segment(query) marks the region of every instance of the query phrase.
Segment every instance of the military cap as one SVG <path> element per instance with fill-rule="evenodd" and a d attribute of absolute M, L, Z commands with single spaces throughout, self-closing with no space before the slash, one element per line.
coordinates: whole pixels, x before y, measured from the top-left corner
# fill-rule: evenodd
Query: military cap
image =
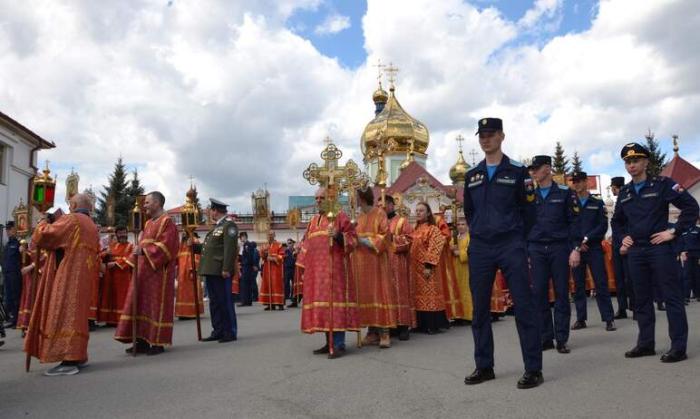
<path fill-rule="evenodd" d="M 573 182 L 581 181 L 583 180 L 587 180 L 588 176 L 586 172 L 580 171 L 582 172 L 576 172 L 572 173 L 571 178 Z"/>
<path fill-rule="evenodd" d="M 624 177 L 612 177 L 611 180 L 611 186 L 622 187 L 625 183 Z"/>
<path fill-rule="evenodd" d="M 534 156 L 528 168 L 538 168 L 542 166 L 543 165 L 550 165 L 551 167 L 552 161 L 552 160 L 550 156 L 542 155 L 538 155 Z"/>
<path fill-rule="evenodd" d="M 222 212 L 227 212 L 227 210 L 228 204 L 226 204 L 216 199 L 210 197 L 211 209 Z"/>
<path fill-rule="evenodd" d="M 482 132 L 488 132 L 503 131 L 503 121 L 499 118 L 490 118 L 486 117 L 488 118 L 483 118 L 478 121 L 478 129 L 475 135 L 476 135 Z"/>
<path fill-rule="evenodd" d="M 622 148 L 621 153 L 621 157 L 624 161 L 629 158 L 649 158 L 649 152 L 647 148 L 637 143 L 628 143 Z"/>

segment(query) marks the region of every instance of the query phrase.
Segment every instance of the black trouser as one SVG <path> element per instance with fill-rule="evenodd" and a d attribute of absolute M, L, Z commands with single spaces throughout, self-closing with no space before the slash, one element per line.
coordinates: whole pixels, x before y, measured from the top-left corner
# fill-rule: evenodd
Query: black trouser
<path fill-rule="evenodd" d="M 620 247 L 614 247 L 612 253 L 613 259 L 613 263 L 616 285 L 616 293 L 618 304 L 618 311 L 629 310 L 634 311 L 634 291 L 631 279 L 628 274 L 629 270 L 627 264 L 627 256 L 619 254 Z"/>
<path fill-rule="evenodd" d="M 254 290 L 256 286 L 255 280 L 257 272 L 254 271 L 252 267 L 248 266 L 243 266 L 240 278 L 239 300 L 241 304 L 248 305 L 252 304 L 252 303 L 255 298 L 255 294 Z"/>
<path fill-rule="evenodd" d="M 22 279 L 20 271 L 11 271 L 7 272 L 3 272 L 4 278 L 4 292 L 5 308 L 8 316 L 8 320 L 14 323 L 17 323 L 22 287 Z"/>
<path fill-rule="evenodd" d="M 292 288 L 295 272 L 293 268 L 291 269 L 285 269 L 284 274 L 284 283 L 285 295 L 285 299 L 293 299 L 293 286 Z"/>
<path fill-rule="evenodd" d="M 206 275 L 206 284 L 209 295 L 210 312 L 213 330 L 212 335 L 221 338 L 236 337 L 237 333 L 237 325 L 235 309 L 233 302 L 231 290 L 231 279 L 220 276 L 212 276 Z"/>

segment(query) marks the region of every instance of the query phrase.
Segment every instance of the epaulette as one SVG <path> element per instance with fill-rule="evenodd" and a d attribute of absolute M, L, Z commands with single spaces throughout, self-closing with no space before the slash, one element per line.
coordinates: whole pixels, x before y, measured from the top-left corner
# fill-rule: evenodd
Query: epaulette
<path fill-rule="evenodd" d="M 559 189 L 567 191 L 570 189 L 567 185 L 558 184 L 556 185 L 560 188 Z"/>
<path fill-rule="evenodd" d="M 522 163 L 522 162 L 514 160 L 510 160 L 510 162 L 513 166 L 521 168 L 526 166 Z"/>

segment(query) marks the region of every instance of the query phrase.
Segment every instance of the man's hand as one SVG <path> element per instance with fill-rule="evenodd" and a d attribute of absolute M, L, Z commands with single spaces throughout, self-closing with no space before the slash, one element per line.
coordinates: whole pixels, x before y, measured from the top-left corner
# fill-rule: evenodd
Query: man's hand
<path fill-rule="evenodd" d="M 424 277 L 429 278 L 432 276 L 433 268 L 431 267 L 426 266 L 423 271 Z"/>
<path fill-rule="evenodd" d="M 655 245 L 670 241 L 674 239 L 675 238 L 675 234 L 669 230 L 665 230 L 665 231 L 660 232 L 653 234 L 652 234 L 650 242 Z"/>
<path fill-rule="evenodd" d="M 34 264 L 31 264 L 21 269 L 21 274 L 24 275 L 29 273 L 33 271 L 34 267 Z"/>
<path fill-rule="evenodd" d="M 274 263 L 277 263 L 277 260 L 275 256 L 268 256 L 267 260 Z"/>
<path fill-rule="evenodd" d="M 620 254 L 623 255 L 627 255 L 629 251 L 629 247 L 624 245 L 622 245 L 620 249 Z"/>
<path fill-rule="evenodd" d="M 587 252 L 589 249 L 588 245 L 584 243 L 583 245 L 582 243 L 579 249 L 580 252 Z"/>
<path fill-rule="evenodd" d="M 580 263 L 580 253 L 578 250 L 574 249 L 570 254 L 569 259 L 569 266 L 573 268 L 579 267 Z"/>
<path fill-rule="evenodd" d="M 226 271 L 222 271 L 222 277 L 226 278 L 230 278 L 231 276 L 231 274 L 230 273 Z"/>
<path fill-rule="evenodd" d="M 140 246 L 136 245 L 135 245 L 133 250 L 133 254 L 134 256 L 138 256 L 141 255 L 141 250 Z"/>
<path fill-rule="evenodd" d="M 622 246 L 625 247 L 629 248 L 633 246 L 634 242 L 631 236 L 625 236 L 622 241 Z"/>
<path fill-rule="evenodd" d="M 685 251 L 680 253 L 680 258 L 681 266 L 684 267 L 688 259 L 688 256 L 687 251 Z"/>

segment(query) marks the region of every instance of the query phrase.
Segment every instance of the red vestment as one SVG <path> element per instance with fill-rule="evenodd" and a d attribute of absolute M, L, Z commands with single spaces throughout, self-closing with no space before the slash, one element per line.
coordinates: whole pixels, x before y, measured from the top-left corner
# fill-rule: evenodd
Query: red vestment
<path fill-rule="evenodd" d="M 139 242 L 143 254 L 138 257 L 138 269 L 136 281 L 137 288 L 136 321 L 136 337 L 152 345 L 164 346 L 172 343 L 174 305 L 174 287 L 176 272 L 179 241 L 176 226 L 166 213 L 155 219 L 151 219 L 147 221 Z M 124 343 L 130 343 L 132 339 L 132 306 L 134 287 L 133 281 L 131 281 L 124 306 L 115 335 L 115 339 Z"/>
<path fill-rule="evenodd" d="M 175 316 L 186 318 L 196 318 L 196 313 L 192 265 L 191 252 L 191 248 L 185 244 L 181 244 L 178 255 L 177 288 L 175 310 Z M 198 288 L 198 294 L 199 314 L 204 314 L 203 291 L 202 284 L 197 275 L 195 275 Z M 200 255 L 195 255 L 195 274 L 199 264 Z"/>
<path fill-rule="evenodd" d="M 22 275 L 22 290 L 16 328 L 24 330 L 28 328 L 30 319 L 33 301 L 32 300 L 33 269 Z M 33 245 L 31 250 L 26 250 L 22 255 L 22 268 L 32 265 L 33 261 Z M 42 252 L 44 255 L 42 262 L 39 263 L 40 267 L 46 260 L 46 252 Z M 40 277 L 43 270 L 40 268 L 38 275 Z"/>
<path fill-rule="evenodd" d="M 337 233 L 343 236 L 342 243 L 335 238 L 331 239 L 328 233 L 329 221 L 325 214 L 316 214 L 307 226 L 304 243 L 306 251 L 303 258 L 304 278 L 301 328 L 304 333 L 325 332 L 331 329 L 335 331 L 357 331 L 360 327 L 355 287 L 349 257 L 356 244 L 356 236 L 354 228 L 348 216 L 342 210 L 337 216 L 333 225 Z"/>
<path fill-rule="evenodd" d="M 411 234 L 412 241 L 410 251 L 411 274 L 415 289 L 415 307 L 416 311 L 437 312 L 445 310 L 445 300 L 443 292 L 443 284 L 440 270 L 438 266 L 444 249 L 445 238 L 436 226 L 425 223 L 419 223 Z M 424 273 L 426 264 L 433 266 L 431 277 L 425 277 Z"/>
<path fill-rule="evenodd" d="M 306 248 L 304 240 L 298 245 L 295 263 L 295 271 L 292 288 L 292 295 L 294 298 L 298 298 L 302 297 L 303 293 L 303 283 L 304 263 L 306 252 Z"/>
<path fill-rule="evenodd" d="M 464 308 L 459 293 L 459 287 L 455 270 L 453 254 L 450 243 L 452 236 L 452 231 L 442 216 L 435 216 L 437 226 L 440 230 L 445 240 L 438 267 L 441 272 L 441 278 L 443 282 L 443 289 L 446 307 L 446 315 L 449 320 L 462 319 L 468 319 L 464 312 Z"/>
<path fill-rule="evenodd" d="M 356 233 L 360 241 L 365 241 L 369 244 L 369 248 L 360 242 L 351 256 L 352 267 L 357 289 L 357 300 L 359 309 L 361 327 L 395 328 L 397 324 L 398 311 L 397 292 L 390 266 L 388 249 L 387 234 L 389 230 L 389 224 L 385 211 L 380 208 L 374 207 L 367 213 L 361 213 L 357 220 Z"/>
<path fill-rule="evenodd" d="M 112 262 L 115 264 L 112 268 L 106 268 L 102 280 L 101 300 L 97 315 L 97 321 L 106 323 L 112 325 L 117 325 L 123 309 L 132 274 L 133 264 L 130 259 L 133 252 L 133 244 L 128 242 L 120 243 L 115 241 L 109 245 L 108 251 L 102 255 L 110 255 L 107 263 Z"/>
<path fill-rule="evenodd" d="M 284 250 L 279 242 L 275 241 L 272 243 L 261 246 L 260 250 L 260 257 L 264 264 L 262 268 L 261 282 L 258 302 L 264 305 L 283 305 L 285 300 L 284 291 L 283 270 Z M 269 258 L 273 258 L 272 262 Z"/>
<path fill-rule="evenodd" d="M 397 290 L 398 320 L 398 325 L 403 326 L 416 327 L 416 318 L 414 300 L 414 285 L 411 279 L 410 270 L 410 260 L 409 256 L 410 244 L 409 237 L 413 229 L 407 217 L 396 215 L 390 221 L 389 228 L 392 238 L 390 249 L 390 258 L 394 283 Z"/>
<path fill-rule="evenodd" d="M 89 338 L 88 323 L 89 306 L 93 283 L 91 281 L 99 270 L 99 242 L 97 228 L 89 216 L 77 212 L 61 216 L 52 224 L 41 222 L 34 231 L 32 241 L 37 247 L 48 251 L 48 256 L 36 289 L 35 299 L 25 340 L 24 351 L 33 356 L 39 358 L 40 362 L 81 361 L 87 360 L 87 347 Z"/>

